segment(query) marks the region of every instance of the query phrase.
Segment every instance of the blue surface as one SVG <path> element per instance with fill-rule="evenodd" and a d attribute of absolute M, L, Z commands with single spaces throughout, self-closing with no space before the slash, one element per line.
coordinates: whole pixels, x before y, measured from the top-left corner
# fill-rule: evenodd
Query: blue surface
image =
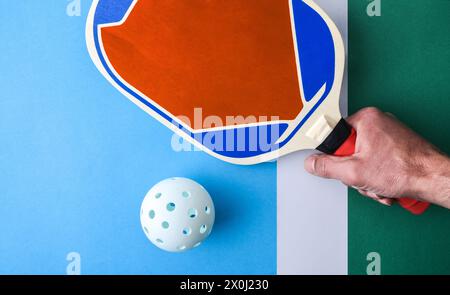
<path fill-rule="evenodd" d="M 86 17 L 91 1 L 82 1 L 82 17 L 68 17 L 65 12 L 68 1 L 52 0 L 19 0 L 0 2 L 0 16 L 4 25 L 0 27 L 0 84 L 2 88 L 0 102 L 0 274 L 64 274 L 68 263 L 65 258 L 69 252 L 78 252 L 81 256 L 81 270 L 83 274 L 272 274 L 276 272 L 276 163 L 247 167 L 235 166 L 221 162 L 201 152 L 176 153 L 171 148 L 172 133 L 129 101 L 108 83 L 91 62 L 86 49 L 84 31 Z M 154 183 L 171 176 L 189 177 L 203 184 L 210 192 L 216 204 L 217 220 L 210 238 L 199 248 L 183 254 L 165 253 L 153 246 L 146 238 L 140 226 L 139 215 L 140 204 L 146 192 Z"/>

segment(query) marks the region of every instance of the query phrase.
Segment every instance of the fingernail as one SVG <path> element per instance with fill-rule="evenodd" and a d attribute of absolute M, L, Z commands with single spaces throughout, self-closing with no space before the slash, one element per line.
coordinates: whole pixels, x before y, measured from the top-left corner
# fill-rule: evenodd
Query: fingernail
<path fill-rule="evenodd" d="M 315 170 L 316 160 L 317 157 L 313 155 L 311 156 L 310 156 L 306 159 L 305 166 L 306 171 L 310 173 L 311 174 L 315 174 Z"/>
<path fill-rule="evenodd" d="M 397 117 L 393 114 L 389 112 L 386 112 L 386 116 L 387 115 L 393 118 L 395 118 Z"/>
<path fill-rule="evenodd" d="M 386 199 L 379 199 L 378 201 L 383 204 L 387 206 L 391 206 L 392 204 L 392 200 L 388 199 L 384 198 Z"/>

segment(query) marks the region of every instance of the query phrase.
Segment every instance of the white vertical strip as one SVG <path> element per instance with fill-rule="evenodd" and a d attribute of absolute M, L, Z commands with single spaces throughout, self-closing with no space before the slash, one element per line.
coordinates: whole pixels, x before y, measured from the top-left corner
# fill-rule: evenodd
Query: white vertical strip
<path fill-rule="evenodd" d="M 339 182 L 331 180 L 326 180 L 311 176 L 304 171 L 303 164 L 305 157 L 313 152 L 298 152 L 280 159 L 277 166 L 277 274 L 348 274 L 347 252 L 348 248 L 347 217 L 347 188 Z M 347 0 L 315 0 L 333 20 L 339 28 L 345 43 L 347 52 L 348 29 L 347 20 Z M 347 70 L 346 68 L 341 96 L 341 108 L 342 114 L 347 114 Z"/>

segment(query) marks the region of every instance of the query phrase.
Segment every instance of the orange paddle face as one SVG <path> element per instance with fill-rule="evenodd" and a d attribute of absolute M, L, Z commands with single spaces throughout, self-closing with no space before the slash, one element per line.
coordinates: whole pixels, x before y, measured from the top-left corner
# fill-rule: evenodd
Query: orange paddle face
<path fill-rule="evenodd" d="M 172 0 L 163 1 L 149 0 L 95 0 L 89 18 L 86 32 L 89 51 L 95 64 L 111 83 L 140 107 L 184 138 L 217 158 L 237 164 L 252 164 L 270 160 L 299 149 L 316 148 L 339 120 L 338 100 L 345 58 L 342 39 L 334 24 L 311 0 L 290 0 L 281 1 L 267 0 L 233 0 L 225 1 L 203 0 L 182 1 Z"/>
<path fill-rule="evenodd" d="M 186 116 L 193 122 L 193 109 L 201 107 L 203 116 L 217 116 L 226 124 L 226 116 L 237 116 L 278 117 L 282 120 L 294 120 L 302 107 L 288 1 L 259 0 L 191 1 L 165 0 L 167 1 L 138 1 L 124 24 L 120 26 L 105 27 L 101 31 L 105 53 L 119 75 L 125 80 L 172 114 Z M 141 20 L 152 20 L 145 23 Z M 190 126 L 195 129 L 199 126 Z"/>

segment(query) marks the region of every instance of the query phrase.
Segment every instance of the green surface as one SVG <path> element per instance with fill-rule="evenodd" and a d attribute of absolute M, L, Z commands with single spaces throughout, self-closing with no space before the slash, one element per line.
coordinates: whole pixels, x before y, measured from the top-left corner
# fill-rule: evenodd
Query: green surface
<path fill-rule="evenodd" d="M 370 0 L 349 0 L 349 96 L 350 114 L 366 106 L 375 106 L 394 114 L 445 152 L 450 155 L 450 0 L 382 0 L 382 16 L 370 18 L 365 11 Z M 378 252 L 381 256 L 381 274 L 450 274 L 450 211 L 433 206 L 424 215 L 417 217 L 396 206 L 392 208 L 385 207 L 362 197 L 352 189 L 349 193 L 349 274 L 365 274 L 367 265 L 366 257 L 369 252 Z"/>

